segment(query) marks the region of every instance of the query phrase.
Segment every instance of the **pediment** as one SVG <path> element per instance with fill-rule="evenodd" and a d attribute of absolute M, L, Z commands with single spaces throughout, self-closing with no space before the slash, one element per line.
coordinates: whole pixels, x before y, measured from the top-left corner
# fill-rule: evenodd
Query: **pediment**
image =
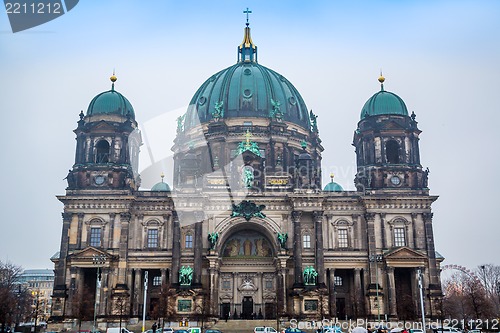
<path fill-rule="evenodd" d="M 114 257 L 106 252 L 96 248 L 92 247 L 88 247 L 84 249 L 76 252 L 75 252 L 69 256 L 69 260 L 74 264 L 76 264 L 79 266 L 95 266 L 94 261 L 95 257 L 99 256 L 103 258 L 102 262 L 108 263 L 114 259 Z"/>
<path fill-rule="evenodd" d="M 400 247 L 386 253 L 384 256 L 386 262 L 388 266 L 395 267 L 407 267 L 411 268 L 425 266 L 427 262 L 427 256 L 423 252 L 406 247 Z"/>
<path fill-rule="evenodd" d="M 405 129 L 405 127 L 399 123 L 395 121 L 390 121 L 386 123 L 384 123 L 381 127 L 384 129 Z"/>
<path fill-rule="evenodd" d="M 114 131 L 116 130 L 115 126 L 107 121 L 103 120 L 100 121 L 92 126 L 92 131 L 95 132 L 105 132 Z"/>
<path fill-rule="evenodd" d="M 385 257 L 386 260 L 396 260 L 401 259 L 405 260 L 410 259 L 428 259 L 425 255 L 418 251 L 411 249 L 407 247 L 399 247 L 386 253 L 384 257 Z"/>

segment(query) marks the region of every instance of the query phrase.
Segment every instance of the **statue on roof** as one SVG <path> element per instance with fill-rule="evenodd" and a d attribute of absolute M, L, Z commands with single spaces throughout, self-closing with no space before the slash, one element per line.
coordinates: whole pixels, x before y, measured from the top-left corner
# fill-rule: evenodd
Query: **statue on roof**
<path fill-rule="evenodd" d="M 211 112 L 212 116 L 215 121 L 219 121 L 219 119 L 224 117 L 224 114 L 223 101 L 218 101 L 220 102 L 216 102 L 214 107 L 214 111 Z"/>
<path fill-rule="evenodd" d="M 311 130 L 316 133 L 318 132 L 317 121 L 318 116 L 314 114 L 312 110 L 310 110 L 310 116 L 311 126 Z"/>
<path fill-rule="evenodd" d="M 281 103 L 277 100 L 275 100 L 271 98 L 272 109 L 269 112 L 269 118 L 274 119 L 279 122 L 281 122 L 283 119 L 283 114 L 281 110 Z"/>
<path fill-rule="evenodd" d="M 183 131 L 184 131 L 184 122 L 186 114 L 183 115 L 178 117 L 177 120 L 177 134 L 178 134 Z"/>

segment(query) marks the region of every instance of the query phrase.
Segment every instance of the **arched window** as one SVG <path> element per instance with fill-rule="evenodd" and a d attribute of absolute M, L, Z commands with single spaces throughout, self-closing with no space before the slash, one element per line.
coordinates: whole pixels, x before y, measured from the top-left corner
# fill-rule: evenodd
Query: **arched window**
<path fill-rule="evenodd" d="M 303 237 L 303 248 L 306 249 L 310 249 L 311 247 L 311 236 L 308 234 L 304 234 Z"/>
<path fill-rule="evenodd" d="M 95 163 L 108 163 L 109 161 L 109 157 L 110 147 L 109 143 L 105 140 L 100 140 L 95 146 Z"/>
<path fill-rule="evenodd" d="M 193 248 L 193 235 L 191 234 L 186 234 L 185 239 L 185 247 L 186 249 L 190 249 Z"/>
<path fill-rule="evenodd" d="M 399 160 L 399 144 L 394 140 L 388 140 L 386 144 L 386 157 L 387 163 L 396 164 L 400 163 Z"/>

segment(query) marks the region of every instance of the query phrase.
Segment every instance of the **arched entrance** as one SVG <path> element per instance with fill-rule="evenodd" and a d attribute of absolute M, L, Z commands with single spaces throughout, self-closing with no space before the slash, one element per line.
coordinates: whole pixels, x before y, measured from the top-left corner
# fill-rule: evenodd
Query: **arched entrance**
<path fill-rule="evenodd" d="M 275 262 L 276 245 L 270 240 L 262 226 L 254 226 L 249 222 L 233 227 L 233 232 L 227 234 L 221 245 L 219 252 L 220 260 L 220 275 L 218 289 L 221 319 L 227 313 L 229 307 L 230 319 L 244 319 L 261 318 L 272 319 L 274 312 L 265 310 L 276 306 L 277 280 Z"/>

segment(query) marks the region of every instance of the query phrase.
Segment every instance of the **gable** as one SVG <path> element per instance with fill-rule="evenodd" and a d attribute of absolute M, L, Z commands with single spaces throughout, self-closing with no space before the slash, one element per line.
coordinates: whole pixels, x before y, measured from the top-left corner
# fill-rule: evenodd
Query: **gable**
<path fill-rule="evenodd" d="M 427 261 L 426 255 L 419 251 L 406 247 L 400 247 L 396 249 L 388 252 L 384 256 L 388 266 L 399 267 L 409 267 L 424 266 Z"/>
<path fill-rule="evenodd" d="M 102 257 L 102 262 L 108 262 L 108 263 L 114 259 L 114 256 L 110 255 L 103 251 L 93 247 L 87 247 L 87 248 L 69 255 L 68 259 L 73 265 L 83 267 L 95 267 L 94 261 L 97 256 Z"/>

